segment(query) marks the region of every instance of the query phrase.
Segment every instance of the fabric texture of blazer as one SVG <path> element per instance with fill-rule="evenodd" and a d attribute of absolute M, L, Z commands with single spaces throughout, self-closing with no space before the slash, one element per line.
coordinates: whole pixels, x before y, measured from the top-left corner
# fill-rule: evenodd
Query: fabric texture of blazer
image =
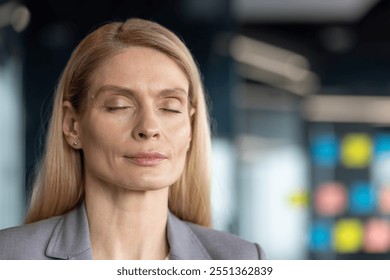
<path fill-rule="evenodd" d="M 52 259 L 69 259 L 80 260 L 84 259 L 88 260 L 92 259 L 92 254 L 89 233 L 89 226 L 84 203 L 78 207 L 64 215 L 51 218 L 34 223 L 6 229 L 0 231 L 0 259 L 8 259 L 12 260 L 21 259 L 39 260 Z M 258 244 L 249 242 L 227 233 L 207 228 L 181 220 L 169 212 L 167 228 L 167 236 L 170 248 L 169 260 L 187 260 L 194 259 L 199 260 L 222 259 L 230 259 L 234 260 L 243 259 L 265 259 L 264 252 Z"/>

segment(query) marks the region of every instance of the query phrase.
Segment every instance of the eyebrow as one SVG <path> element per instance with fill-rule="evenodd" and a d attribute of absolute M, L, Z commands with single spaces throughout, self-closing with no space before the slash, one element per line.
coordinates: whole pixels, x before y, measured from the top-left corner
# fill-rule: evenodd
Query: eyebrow
<path fill-rule="evenodd" d="M 102 92 L 111 91 L 117 92 L 126 95 L 133 96 L 137 96 L 136 91 L 133 90 L 128 88 L 116 86 L 114 85 L 103 85 L 95 92 L 97 93 L 92 96 L 96 97 L 102 93 Z M 166 97 L 175 93 L 179 93 L 179 94 L 187 96 L 188 95 L 187 91 L 181 88 L 168 88 L 160 91 L 158 94 L 161 97 Z"/>

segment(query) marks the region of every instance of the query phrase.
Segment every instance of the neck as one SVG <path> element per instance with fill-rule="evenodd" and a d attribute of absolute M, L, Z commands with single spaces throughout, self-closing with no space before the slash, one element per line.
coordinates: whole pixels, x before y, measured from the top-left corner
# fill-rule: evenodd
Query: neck
<path fill-rule="evenodd" d="M 166 236 L 168 208 L 167 204 L 168 198 L 168 188 L 150 191 L 135 191 L 127 190 L 111 186 L 91 186 L 86 184 L 86 207 L 89 223 L 93 259 L 165 259 L 169 250 Z"/>

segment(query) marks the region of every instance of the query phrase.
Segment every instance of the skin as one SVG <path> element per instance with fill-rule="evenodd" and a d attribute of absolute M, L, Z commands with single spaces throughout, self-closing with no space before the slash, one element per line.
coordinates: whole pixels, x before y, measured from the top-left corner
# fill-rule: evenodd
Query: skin
<path fill-rule="evenodd" d="M 168 210 L 168 189 L 180 176 L 184 168 L 186 156 L 191 139 L 191 127 L 190 120 L 194 110 L 190 107 L 188 98 L 189 82 L 177 64 L 166 55 L 152 49 L 140 47 L 132 47 L 106 61 L 95 73 L 89 94 L 88 107 L 82 116 L 78 115 L 69 102 L 64 102 L 64 112 L 63 131 L 69 145 L 76 149 L 82 149 L 84 157 L 86 206 L 89 222 L 93 259 L 164 259 L 170 250 L 166 237 L 166 226 Z"/>

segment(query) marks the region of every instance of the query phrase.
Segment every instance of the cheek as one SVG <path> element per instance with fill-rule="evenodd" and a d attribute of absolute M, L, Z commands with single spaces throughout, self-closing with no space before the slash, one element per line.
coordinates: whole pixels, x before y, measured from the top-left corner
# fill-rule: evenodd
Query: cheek
<path fill-rule="evenodd" d="M 187 149 L 190 144 L 191 134 L 191 129 L 188 123 L 187 126 L 181 126 L 174 131 L 177 133 L 170 135 L 174 137 L 171 138 L 171 144 L 174 150 L 178 160 L 178 162 L 183 163 L 184 163 L 187 155 L 188 149 Z"/>
<path fill-rule="evenodd" d="M 90 123 L 83 126 L 83 132 L 81 135 L 81 139 L 84 152 L 87 155 L 94 157 L 102 153 L 109 154 L 114 152 L 115 147 L 118 147 L 115 144 L 118 140 L 119 135 L 117 135 L 118 128 L 113 124 L 104 124 L 101 122 L 97 121 L 94 123 Z"/>
<path fill-rule="evenodd" d="M 168 139 L 171 139 L 172 144 L 173 144 L 178 148 L 187 147 L 189 141 L 191 137 L 191 129 L 190 125 L 189 120 L 184 120 L 182 121 L 172 125 L 167 131 L 168 135 L 167 134 Z"/>

